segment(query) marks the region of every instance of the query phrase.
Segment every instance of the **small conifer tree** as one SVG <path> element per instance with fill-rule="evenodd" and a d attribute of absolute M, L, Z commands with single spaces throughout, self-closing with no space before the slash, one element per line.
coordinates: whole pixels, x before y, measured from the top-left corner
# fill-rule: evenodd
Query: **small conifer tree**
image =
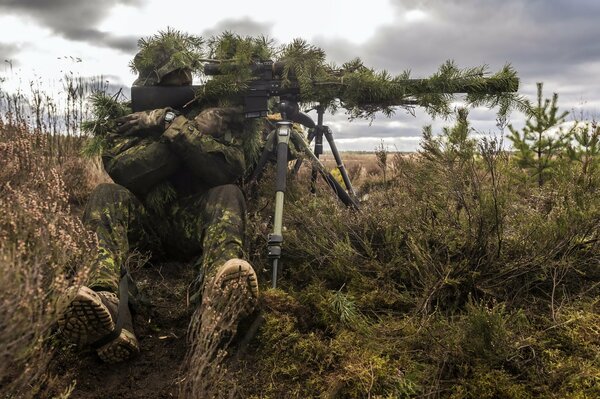
<path fill-rule="evenodd" d="M 542 93 L 543 83 L 537 83 L 537 104 L 533 105 L 529 100 L 524 100 L 527 107 L 527 119 L 525 127 L 520 131 L 509 125 L 508 127 L 511 133 L 508 138 L 512 143 L 516 151 L 517 162 L 520 166 L 530 171 L 532 177 L 536 178 L 539 187 L 545 183 L 560 160 L 561 155 L 567 150 L 573 129 L 566 131 L 560 125 L 565 122 L 568 111 L 560 112 L 557 105 L 558 94 L 554 93 L 552 99 L 543 99 Z"/>
<path fill-rule="evenodd" d="M 578 126 L 575 130 L 573 136 L 573 140 L 569 143 L 568 150 L 569 159 L 581 168 L 578 182 L 589 186 L 592 182 L 594 177 L 600 168 L 600 127 L 595 122 L 591 122 Z"/>

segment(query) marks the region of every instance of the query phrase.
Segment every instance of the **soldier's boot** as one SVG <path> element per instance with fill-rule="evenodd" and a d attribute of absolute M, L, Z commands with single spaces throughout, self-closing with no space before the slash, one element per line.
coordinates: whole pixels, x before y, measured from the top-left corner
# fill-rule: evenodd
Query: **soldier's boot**
<path fill-rule="evenodd" d="M 93 345 L 114 331 L 118 308 L 118 297 L 113 293 L 105 291 L 96 292 L 86 287 L 80 287 L 58 321 L 59 327 L 65 339 L 80 346 Z M 114 363 L 126 360 L 139 352 L 139 343 L 134 334 L 131 315 L 128 308 L 126 313 L 122 315 L 124 322 L 120 335 L 109 342 L 96 348 L 98 354 L 101 360 L 108 363 Z"/>
<path fill-rule="evenodd" d="M 207 333 L 214 332 L 218 334 L 224 332 L 223 340 L 231 339 L 239 321 L 253 312 L 257 304 L 259 294 L 257 277 L 255 271 L 247 261 L 235 258 L 229 260 L 218 268 L 215 275 L 205 288 L 202 299 L 203 308 L 202 321 L 202 329 Z M 221 322 L 229 326 L 220 326 Z M 223 328 L 231 330 L 223 332 Z M 231 312 L 224 315 L 223 312 Z"/>

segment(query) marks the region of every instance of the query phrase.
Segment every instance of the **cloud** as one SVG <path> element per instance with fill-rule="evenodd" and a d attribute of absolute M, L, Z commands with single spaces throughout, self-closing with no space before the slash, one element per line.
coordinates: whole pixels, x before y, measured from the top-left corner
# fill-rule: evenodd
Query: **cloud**
<path fill-rule="evenodd" d="M 395 9 L 394 22 L 380 27 L 370 39 L 361 44 L 354 44 L 346 40 L 315 37 L 315 43 L 324 49 L 333 61 L 340 63 L 358 56 L 368 65 L 378 69 L 385 69 L 394 74 L 409 69 L 413 77 L 425 77 L 436 71 L 445 60 L 452 59 L 461 67 L 488 65 L 491 72 L 495 72 L 506 63 L 511 63 L 520 77 L 520 93 L 534 101 L 536 93 L 535 82 L 544 82 L 544 97 L 550 97 L 554 91 L 559 93 L 559 108 L 566 110 L 574 108 L 596 115 L 600 109 L 594 100 L 600 91 L 600 82 L 597 78 L 597 72 L 600 67 L 600 27 L 596 18 L 600 13 L 600 2 L 593 0 L 549 0 L 539 1 L 517 0 L 494 1 L 472 0 L 448 0 L 444 1 L 424 0 L 389 0 Z M 496 130 L 494 110 L 470 113 L 476 130 L 487 132 Z M 418 126 L 432 123 L 425 115 L 415 119 L 400 115 L 393 118 Z M 524 122 L 524 115 L 513 113 L 510 121 L 519 128 Z M 379 137 L 392 137 L 392 130 L 381 129 L 372 135 Z M 346 133 L 354 137 L 361 133 L 349 123 Z M 413 128 L 399 136 L 411 135 L 417 129 Z M 435 120 L 434 131 L 444 125 Z M 383 118 L 380 118 L 373 125 L 381 126 Z"/>
<path fill-rule="evenodd" d="M 19 46 L 12 44 L 4 43 L 0 43 L 0 62 L 10 64 L 14 67 L 16 66 L 16 62 L 13 58 L 20 50 Z"/>
<path fill-rule="evenodd" d="M 7 13 L 24 15 L 33 19 L 40 24 L 51 29 L 56 34 L 71 40 L 88 42 L 100 46 L 114 48 L 124 52 L 128 52 L 136 48 L 137 37 L 131 36 L 119 37 L 106 32 L 102 32 L 93 28 L 106 17 L 112 8 L 118 5 L 126 5 L 135 6 L 140 5 L 146 0 L 110 0 L 98 1 L 46 0 L 0 0 L 0 10 Z"/>
<path fill-rule="evenodd" d="M 507 62 L 513 63 L 523 77 L 552 76 L 560 75 L 583 63 L 600 59 L 600 43 L 597 39 L 599 32 L 596 16 L 600 14 L 600 2 L 590 0 L 570 1 L 549 0 L 540 1 L 507 0 L 500 2 L 494 2 L 478 0 L 414 1 L 392 1 L 396 11 L 395 22 L 379 29 L 372 38 L 362 45 L 353 45 L 343 40 L 330 40 L 318 38 L 319 44 L 340 61 L 359 56 L 369 64 L 396 73 L 406 69 L 412 69 L 415 75 L 431 74 L 444 60 L 453 59 L 460 65 L 467 66 L 486 64 L 496 70 Z M 418 10 L 421 18 L 408 18 Z"/>
<path fill-rule="evenodd" d="M 226 19 L 219 22 L 213 27 L 202 32 L 202 36 L 207 37 L 218 35 L 225 31 L 230 31 L 243 36 L 253 36 L 270 35 L 272 32 L 272 27 L 267 23 L 261 23 L 246 17 L 247 18 L 235 19 Z"/>

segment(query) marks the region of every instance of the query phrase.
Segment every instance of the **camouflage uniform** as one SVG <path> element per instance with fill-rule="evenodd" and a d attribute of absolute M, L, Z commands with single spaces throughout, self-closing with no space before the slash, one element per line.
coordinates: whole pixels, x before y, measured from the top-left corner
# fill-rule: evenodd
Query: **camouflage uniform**
<path fill-rule="evenodd" d="M 127 301 L 116 295 L 120 288 L 121 270 L 132 250 L 149 251 L 156 257 L 167 255 L 172 258 L 186 259 L 195 256 L 198 273 L 192 299 L 202 299 L 202 324 L 207 328 L 220 319 L 221 313 L 206 310 L 226 301 L 230 292 L 240 293 L 245 301 L 243 311 L 252 312 L 258 297 L 258 284 L 254 268 L 244 260 L 245 204 L 241 190 L 234 184 L 246 172 L 245 147 L 257 132 L 245 131 L 244 119 L 240 110 L 231 108 L 210 108 L 205 110 L 192 109 L 174 119 L 166 117 L 170 109 L 160 109 L 130 114 L 116 120 L 116 130 L 106 136 L 106 148 L 102 155 L 104 168 L 116 184 L 100 184 L 92 193 L 84 212 L 84 222 L 98 234 L 99 246 L 97 261 L 88 286 L 74 288 L 69 295 L 69 304 L 57 323 L 64 338 L 81 346 L 91 345 L 103 361 L 113 363 L 128 359 L 140 351 Z M 199 43 L 173 31 L 168 31 L 138 43 L 142 48 L 132 63 L 139 76 L 134 85 L 190 85 L 198 56 L 186 43 Z"/>
<path fill-rule="evenodd" d="M 189 120 L 184 116 L 178 116 L 160 136 L 133 137 L 116 134 L 109 137 L 109 147 L 102 156 L 106 171 L 117 184 L 102 184 L 94 190 L 84 212 L 84 222 L 98 234 L 100 249 L 95 272 L 89 286 L 95 290 L 117 292 L 121 266 L 134 248 L 144 251 L 149 250 L 156 256 L 164 255 L 182 259 L 197 256 L 198 283 L 215 273 L 217 267 L 232 258 L 244 258 L 245 204 L 241 190 L 234 183 L 244 174 L 245 162 L 240 133 L 223 128 L 207 134 L 201 123 L 208 118 L 221 120 L 228 117 L 222 115 L 221 109 L 210 109 L 201 113 L 195 120 Z M 224 120 L 222 125 L 241 128 L 241 121 Z"/>

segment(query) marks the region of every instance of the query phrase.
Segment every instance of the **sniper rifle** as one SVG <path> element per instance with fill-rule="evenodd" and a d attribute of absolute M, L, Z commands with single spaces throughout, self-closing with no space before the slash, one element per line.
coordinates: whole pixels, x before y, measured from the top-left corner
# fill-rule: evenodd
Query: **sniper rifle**
<path fill-rule="evenodd" d="M 336 148 L 329 128 L 323 125 L 323 115 L 325 108 L 339 100 L 344 108 L 358 109 L 359 115 L 371 115 L 375 112 L 397 106 L 405 107 L 422 106 L 435 109 L 441 102 L 436 103 L 435 95 L 464 93 L 472 96 L 472 103 L 477 103 L 487 96 L 492 97 L 490 104 L 501 104 L 500 99 L 503 93 L 516 92 L 519 84 L 518 79 L 506 69 L 509 73 L 499 77 L 485 77 L 480 74 L 456 78 L 439 76 L 427 79 L 413 79 L 393 78 L 386 75 L 367 75 L 332 73 L 327 81 L 311 80 L 306 94 L 302 88 L 307 88 L 306 78 L 301 82 L 284 62 L 263 61 L 250 64 L 251 77 L 227 94 L 229 99 L 243 105 L 245 118 L 256 118 L 268 116 L 270 98 L 279 97 L 278 108 L 283 120 L 277 122 L 277 127 L 269 136 L 258 166 L 253 177 L 257 177 L 269 158 L 268 151 L 273 151 L 277 154 L 275 209 L 273 231 L 268 237 L 268 255 L 272 262 L 272 285 L 276 287 L 279 262 L 281 256 L 283 207 L 287 169 L 287 156 L 290 137 L 299 134 L 290 127 L 292 122 L 300 123 L 310 128 L 309 138 L 315 138 L 315 153 L 310 150 L 303 140 L 305 152 L 313 164 L 313 177 L 319 171 L 329 185 L 346 205 L 358 209 L 358 202 L 346 192 L 331 174 L 327 172 L 317 157 L 321 152 L 323 134 L 328 139 L 348 192 L 354 193 Z M 133 86 L 131 93 L 133 112 L 169 107 L 185 112 L 185 108 L 196 101 L 210 99 L 219 100 L 218 91 L 210 91 L 209 82 L 202 86 Z M 206 63 L 203 72 L 208 76 L 223 75 L 235 76 L 231 65 L 220 63 Z M 317 124 L 306 114 L 299 111 L 298 102 L 317 104 L 318 120 Z"/>

